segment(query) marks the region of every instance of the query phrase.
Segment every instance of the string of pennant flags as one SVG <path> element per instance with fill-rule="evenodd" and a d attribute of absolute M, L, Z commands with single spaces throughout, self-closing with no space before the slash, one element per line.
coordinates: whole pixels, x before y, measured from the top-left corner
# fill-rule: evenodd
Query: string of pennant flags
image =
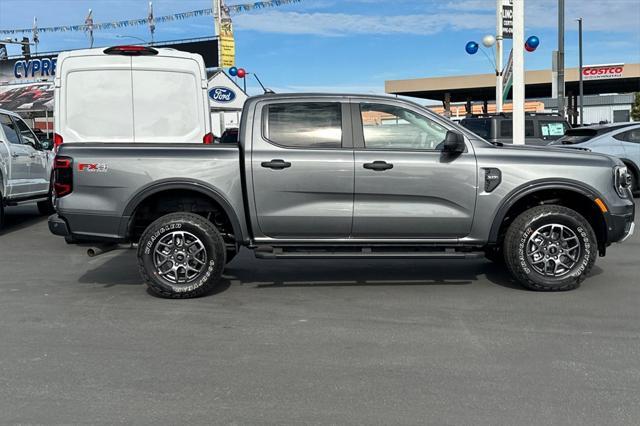
<path fill-rule="evenodd" d="M 0 34 L 17 34 L 32 33 L 38 35 L 44 33 L 66 32 L 77 31 L 91 32 L 96 31 L 148 25 L 155 30 L 155 24 L 183 20 L 203 16 L 210 16 L 214 14 L 212 8 L 202 9 L 162 16 L 154 17 L 151 10 L 149 16 L 144 18 L 108 22 L 94 23 L 91 11 L 85 20 L 85 24 L 75 25 L 69 25 L 38 28 L 36 19 L 32 28 L 12 29 L 0 29 Z M 303 0 L 268 0 L 251 3 L 223 6 L 223 12 L 229 14 L 239 13 L 301 2 Z"/>

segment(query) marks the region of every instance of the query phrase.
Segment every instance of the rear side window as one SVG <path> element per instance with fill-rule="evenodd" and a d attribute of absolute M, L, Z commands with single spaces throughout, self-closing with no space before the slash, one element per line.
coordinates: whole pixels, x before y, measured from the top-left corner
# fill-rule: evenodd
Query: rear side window
<path fill-rule="evenodd" d="M 461 121 L 461 125 L 463 126 L 477 135 L 485 139 L 491 139 L 491 119 L 465 119 Z"/>
<path fill-rule="evenodd" d="M 500 131 L 501 137 L 513 137 L 513 120 L 501 120 L 500 125 Z M 534 137 L 534 129 L 533 120 L 527 119 L 525 122 L 525 137 Z"/>
<path fill-rule="evenodd" d="M 20 138 L 18 132 L 14 123 L 9 116 L 4 114 L 0 114 L 0 125 L 1 125 L 8 142 L 12 144 L 20 144 Z"/>
<path fill-rule="evenodd" d="M 265 137 L 273 143 L 287 147 L 302 148 L 340 148 L 342 144 L 342 127 L 341 104 L 336 102 L 309 102 L 307 103 L 280 103 L 268 105 L 266 110 Z"/>
<path fill-rule="evenodd" d="M 624 132 L 614 136 L 614 138 L 627 142 L 636 143 L 640 144 L 640 127 L 639 129 L 635 129 Z"/>
<path fill-rule="evenodd" d="M 89 141 L 133 141 L 133 112 L 131 90 L 131 70 L 102 69 L 70 72 L 67 77 L 65 94 L 66 98 L 66 127 L 68 132 L 74 133 L 77 138 Z"/>

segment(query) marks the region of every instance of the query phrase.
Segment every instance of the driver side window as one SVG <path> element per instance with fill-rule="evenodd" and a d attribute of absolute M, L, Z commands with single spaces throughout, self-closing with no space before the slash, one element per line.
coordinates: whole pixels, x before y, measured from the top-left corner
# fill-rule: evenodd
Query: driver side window
<path fill-rule="evenodd" d="M 426 117 L 400 107 L 389 105 L 364 103 L 360 105 L 365 147 L 370 149 L 419 150 L 441 150 L 447 131 L 445 127 Z"/>
<path fill-rule="evenodd" d="M 15 117 L 14 119 L 21 136 L 23 144 L 32 146 L 34 148 L 38 149 L 40 146 L 40 142 L 32 131 L 24 121 Z"/>

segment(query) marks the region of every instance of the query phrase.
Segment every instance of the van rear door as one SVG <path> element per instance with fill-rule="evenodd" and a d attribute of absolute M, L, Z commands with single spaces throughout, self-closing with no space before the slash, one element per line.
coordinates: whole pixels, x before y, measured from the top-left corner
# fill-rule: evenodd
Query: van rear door
<path fill-rule="evenodd" d="M 133 130 L 135 142 L 181 142 L 202 143 L 203 137 L 209 130 L 206 124 L 209 120 L 208 109 L 208 100 L 203 98 L 206 94 L 206 76 L 200 75 L 203 69 L 194 58 L 174 57 L 157 55 L 132 57 L 132 74 L 134 126 Z"/>

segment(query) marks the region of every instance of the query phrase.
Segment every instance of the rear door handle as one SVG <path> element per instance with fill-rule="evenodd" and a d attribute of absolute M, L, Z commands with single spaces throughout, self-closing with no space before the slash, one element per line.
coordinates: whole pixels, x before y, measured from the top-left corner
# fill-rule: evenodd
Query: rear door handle
<path fill-rule="evenodd" d="M 364 163 L 363 166 L 366 169 L 374 170 L 375 171 L 383 171 L 391 169 L 394 167 L 393 164 L 385 162 L 386 161 L 375 161 L 372 163 Z"/>
<path fill-rule="evenodd" d="M 285 162 L 284 160 L 280 159 L 274 159 L 268 162 L 262 162 L 261 165 L 262 167 L 269 168 L 276 170 L 281 170 L 292 166 L 290 162 Z"/>

